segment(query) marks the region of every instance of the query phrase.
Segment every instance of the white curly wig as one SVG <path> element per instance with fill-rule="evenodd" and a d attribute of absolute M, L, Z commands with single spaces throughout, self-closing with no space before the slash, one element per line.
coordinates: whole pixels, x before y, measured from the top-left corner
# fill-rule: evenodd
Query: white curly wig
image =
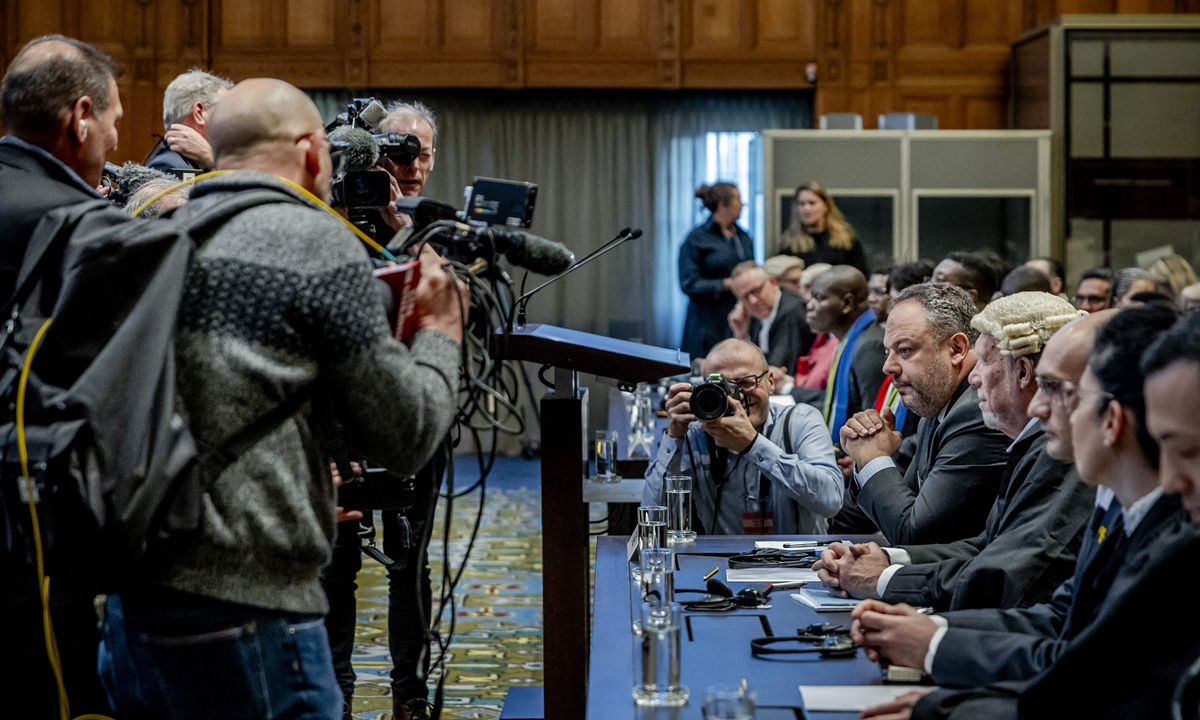
<path fill-rule="evenodd" d="M 1016 358 L 1040 353 L 1052 335 L 1071 321 L 1087 313 L 1078 310 L 1066 299 L 1044 292 L 1019 292 L 993 301 L 972 319 L 971 327 L 994 337 L 1002 355 Z"/>

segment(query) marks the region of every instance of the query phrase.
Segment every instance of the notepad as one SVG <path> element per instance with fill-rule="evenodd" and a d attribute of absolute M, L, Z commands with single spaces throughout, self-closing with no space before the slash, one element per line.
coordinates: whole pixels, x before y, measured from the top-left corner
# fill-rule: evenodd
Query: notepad
<path fill-rule="evenodd" d="M 878 685 L 856 686 L 799 686 L 804 708 L 808 712 L 859 712 L 867 708 L 889 702 L 906 693 L 919 688 L 917 686 L 895 685 Z M 933 691 L 938 688 L 926 688 Z"/>
<path fill-rule="evenodd" d="M 826 588 L 820 587 L 806 587 L 791 595 L 793 599 L 814 609 L 819 612 L 845 612 L 854 608 L 862 600 L 851 598 L 841 598 L 832 596 Z"/>

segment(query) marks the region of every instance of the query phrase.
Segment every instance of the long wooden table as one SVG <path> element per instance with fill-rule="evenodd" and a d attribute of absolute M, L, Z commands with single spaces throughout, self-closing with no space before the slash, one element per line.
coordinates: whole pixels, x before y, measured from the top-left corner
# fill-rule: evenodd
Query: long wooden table
<path fill-rule="evenodd" d="M 632 580 L 626 554 L 626 537 L 601 537 L 597 549 L 594 606 L 586 716 L 592 720 L 658 719 L 699 720 L 705 687 L 720 684 L 739 684 L 744 678 L 758 695 L 758 720 L 796 719 L 802 716 L 799 685 L 864 685 L 881 683 L 881 671 L 860 649 L 853 659 L 824 659 L 819 654 L 787 655 L 754 659 L 749 648 L 751 639 L 768 635 L 792 635 L 816 621 L 850 625 L 849 613 L 819 613 L 791 599 L 787 590 L 772 596 L 769 609 L 740 609 L 730 613 L 687 613 L 681 640 L 681 680 L 689 689 L 692 697 L 684 708 L 656 711 L 637 707 L 632 699 L 634 644 L 631 623 L 639 592 Z M 728 555 L 752 550 L 756 539 L 878 540 L 878 537 L 768 537 L 730 536 L 699 538 L 696 543 L 677 548 L 676 587 L 704 588 L 703 576 L 715 567 L 720 568 L 718 577 L 725 579 Z M 825 720 L 856 719 L 857 713 L 812 713 L 809 717 Z M 735 592 L 748 585 L 730 583 Z"/>

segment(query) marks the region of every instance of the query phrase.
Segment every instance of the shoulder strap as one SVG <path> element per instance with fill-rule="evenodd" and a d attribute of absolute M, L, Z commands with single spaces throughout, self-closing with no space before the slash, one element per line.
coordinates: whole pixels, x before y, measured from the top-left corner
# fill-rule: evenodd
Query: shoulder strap
<path fill-rule="evenodd" d="M 311 386 L 306 386 L 232 435 L 218 448 L 211 451 L 215 458 L 226 465 L 231 464 L 247 451 L 297 413 L 309 399 L 311 395 Z"/>
<path fill-rule="evenodd" d="M 784 427 L 783 436 L 784 449 L 786 454 L 794 454 L 794 450 L 792 446 L 790 423 L 791 417 L 799 405 L 797 404 L 789 408 L 785 414 L 783 420 Z"/>
<path fill-rule="evenodd" d="M 281 190 L 264 188 L 233 193 L 230 197 L 198 210 L 186 203 L 170 215 L 171 219 L 178 221 L 185 227 L 194 240 L 199 240 L 213 234 L 224 224 L 242 212 L 257 206 L 276 203 L 302 204 L 298 199 Z"/>

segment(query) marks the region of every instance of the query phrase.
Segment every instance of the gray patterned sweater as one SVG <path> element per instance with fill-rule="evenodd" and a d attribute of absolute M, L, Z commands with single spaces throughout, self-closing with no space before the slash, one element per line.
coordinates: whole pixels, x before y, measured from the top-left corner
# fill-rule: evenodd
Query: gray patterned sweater
<path fill-rule="evenodd" d="M 178 387 L 189 416 L 190 428 L 201 444 L 214 447 L 304 387 L 312 386 L 312 401 L 299 413 L 258 443 L 221 474 L 205 498 L 202 530 L 149 582 L 234 603 L 291 612 L 324 613 L 328 607 L 317 576 L 330 557 L 335 525 L 332 481 L 326 460 L 329 443 L 345 437 L 370 460 L 405 476 L 425 464 L 453 420 L 460 346 L 436 330 L 419 332 L 408 349 L 391 336 L 364 246 L 338 219 L 317 208 L 266 173 L 240 171 L 196 184 L 191 195 L 192 211 L 242 190 L 266 187 L 283 189 L 300 202 L 262 205 L 237 215 L 200 246 L 188 280 L 177 328 Z"/>

